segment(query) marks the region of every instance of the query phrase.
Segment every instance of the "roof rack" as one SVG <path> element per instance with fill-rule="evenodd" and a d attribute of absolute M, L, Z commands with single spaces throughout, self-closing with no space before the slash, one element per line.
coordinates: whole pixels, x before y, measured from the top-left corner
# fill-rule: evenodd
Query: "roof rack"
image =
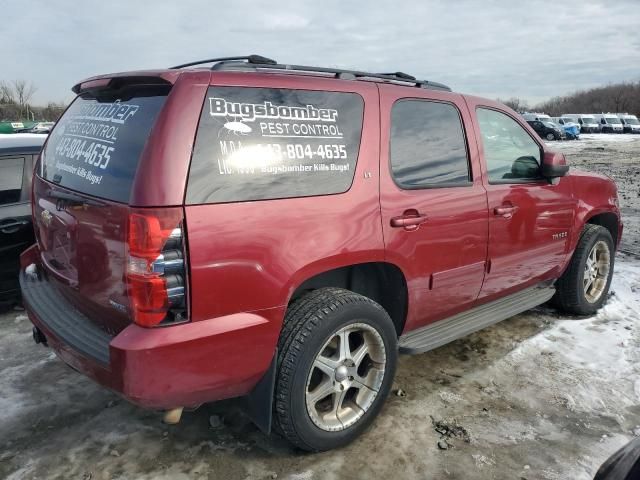
<path fill-rule="evenodd" d="M 233 61 L 245 60 L 251 64 L 277 64 L 277 61 L 258 55 L 250 55 L 246 56 L 222 57 L 216 58 L 203 60 L 186 63 L 171 67 L 168 68 L 172 69 L 179 69 L 203 64 Z"/>
<path fill-rule="evenodd" d="M 222 71 L 245 71 L 268 70 L 287 71 L 292 73 L 299 72 L 312 73 L 324 75 L 330 75 L 336 78 L 349 80 L 368 79 L 404 84 L 409 83 L 420 88 L 447 91 L 451 91 L 451 88 L 441 83 L 424 80 L 418 80 L 413 76 L 403 72 L 385 73 L 376 73 L 354 70 L 297 65 L 281 64 L 274 60 L 258 55 L 247 55 L 249 56 L 223 57 L 187 63 L 170 68 L 176 69 L 209 63 L 213 63 L 211 70 Z"/>

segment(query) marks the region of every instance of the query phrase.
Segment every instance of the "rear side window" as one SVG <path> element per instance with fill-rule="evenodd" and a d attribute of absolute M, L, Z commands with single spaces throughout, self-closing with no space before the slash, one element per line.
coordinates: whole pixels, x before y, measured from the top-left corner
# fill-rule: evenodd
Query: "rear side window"
<path fill-rule="evenodd" d="M 364 103 L 362 97 L 353 93 L 264 88 L 228 87 L 211 87 L 205 100 L 197 133 L 187 189 L 187 204 L 215 203 L 311 196 L 343 193 L 349 189 L 353 180 L 361 136 Z"/>
<path fill-rule="evenodd" d="M 392 109 L 390 153 L 392 174 L 397 184 L 402 188 L 410 189 L 415 188 L 457 186 L 470 184 L 469 165 L 465 137 L 459 112 L 452 104 L 420 100 L 400 100 L 394 104 Z"/>
<path fill-rule="evenodd" d="M 78 97 L 60 119 L 51 134 L 42 157 L 41 176 L 47 180 L 76 191 L 119 202 L 128 202 L 133 181 L 142 151 L 160 110 L 164 104 L 169 88 L 162 86 L 124 87 L 116 91 L 105 91 L 96 96 L 82 95 Z"/>
<path fill-rule="evenodd" d="M 23 180 L 25 158 L 21 157 L 0 158 L 0 205 L 14 203 L 18 202 L 20 199 Z"/>

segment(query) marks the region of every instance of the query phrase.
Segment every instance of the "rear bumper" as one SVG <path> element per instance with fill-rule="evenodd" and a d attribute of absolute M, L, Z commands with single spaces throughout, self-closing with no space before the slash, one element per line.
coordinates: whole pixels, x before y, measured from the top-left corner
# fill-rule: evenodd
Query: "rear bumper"
<path fill-rule="evenodd" d="M 132 402 L 146 408 L 165 409 L 183 406 L 195 406 L 203 403 L 247 395 L 268 369 L 275 350 L 283 309 L 279 308 L 255 313 L 242 313 L 162 328 L 145 328 L 131 324 L 115 336 L 110 336 L 94 325 L 60 295 L 57 299 L 55 289 L 45 278 L 35 279 L 21 271 L 21 281 L 25 307 L 31 321 L 45 336 L 48 344 L 65 363 Z"/>

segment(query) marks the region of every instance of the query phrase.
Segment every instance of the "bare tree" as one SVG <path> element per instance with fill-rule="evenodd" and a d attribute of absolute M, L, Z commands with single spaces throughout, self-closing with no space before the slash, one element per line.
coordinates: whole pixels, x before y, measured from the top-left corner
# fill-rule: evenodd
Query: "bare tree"
<path fill-rule="evenodd" d="M 12 86 L 8 83 L 4 81 L 0 81 L 0 104 L 16 104 L 14 92 Z"/>
<path fill-rule="evenodd" d="M 605 86 L 577 92 L 571 95 L 553 98 L 536 106 L 535 109 L 554 116 L 566 113 L 598 113 L 603 112 L 640 114 L 640 81 L 628 83 L 612 84 Z"/>
<path fill-rule="evenodd" d="M 37 89 L 32 83 L 24 80 L 14 80 L 13 83 L 14 90 L 17 102 L 20 107 L 21 115 L 24 115 L 24 112 L 29 110 L 29 103 L 34 94 Z"/>
<path fill-rule="evenodd" d="M 524 100 L 517 97 L 513 97 L 507 100 L 497 99 L 502 103 L 506 105 L 512 109 L 517 112 L 523 113 L 529 109 L 528 103 Z"/>

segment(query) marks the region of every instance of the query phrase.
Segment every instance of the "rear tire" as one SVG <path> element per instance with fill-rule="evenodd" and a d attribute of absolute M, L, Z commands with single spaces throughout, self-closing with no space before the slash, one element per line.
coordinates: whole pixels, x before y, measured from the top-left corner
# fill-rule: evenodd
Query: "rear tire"
<path fill-rule="evenodd" d="M 614 266 L 615 249 L 610 232 L 604 227 L 598 225 L 586 224 L 567 269 L 556 283 L 557 290 L 552 302 L 561 310 L 568 313 L 582 315 L 590 315 L 596 312 L 605 302 L 610 287 Z"/>
<path fill-rule="evenodd" d="M 546 135 L 546 139 L 549 141 L 557 140 L 556 139 L 556 135 L 553 133 L 547 133 Z"/>
<path fill-rule="evenodd" d="M 291 305 L 286 315 L 278 347 L 278 365 L 275 389 L 274 415 L 278 431 L 287 439 L 299 448 L 310 451 L 323 451 L 346 445 L 366 430 L 380 411 L 391 388 L 397 361 L 397 336 L 392 320 L 382 307 L 370 299 L 347 290 L 335 288 L 321 288 L 305 295 Z"/>

